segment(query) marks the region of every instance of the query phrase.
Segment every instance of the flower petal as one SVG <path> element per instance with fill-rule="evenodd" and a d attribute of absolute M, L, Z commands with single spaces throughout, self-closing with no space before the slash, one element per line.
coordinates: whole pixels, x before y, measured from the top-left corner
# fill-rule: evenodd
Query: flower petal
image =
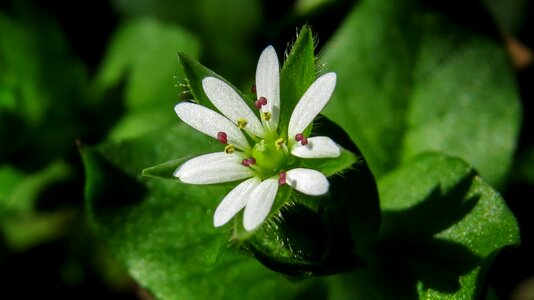
<path fill-rule="evenodd" d="M 200 105 L 188 102 L 183 102 L 175 105 L 175 111 L 180 119 L 197 130 L 217 139 L 218 132 L 225 132 L 227 135 L 228 143 L 233 145 L 238 148 L 244 150 L 249 150 L 250 146 L 246 138 L 238 127 L 237 127 L 229 120 L 220 114 Z"/>
<path fill-rule="evenodd" d="M 280 96 L 279 61 L 275 50 L 272 46 L 268 46 L 261 54 L 258 63 L 256 71 L 256 92 L 258 98 L 263 97 L 267 98 L 267 105 L 263 106 L 261 112 L 269 112 L 271 116 L 270 120 L 267 122 L 272 129 L 276 129 L 278 123 L 280 111 Z"/>
<path fill-rule="evenodd" d="M 339 146 L 332 140 L 328 137 L 324 136 L 320 136 L 316 137 L 307 138 L 308 144 L 304 146 L 299 143 L 295 143 L 291 150 L 291 154 L 298 157 L 305 158 L 332 158 L 337 157 L 341 154 Z"/>
<path fill-rule="evenodd" d="M 240 162 L 240 158 L 236 153 L 230 154 L 222 152 L 213 153 L 202 155 L 191 159 L 182 164 L 174 173 L 174 176 L 179 178 L 183 183 L 200 184 L 211 184 L 235 181 L 247 178 L 253 176 L 254 172 L 250 168 L 243 166 Z"/>
<path fill-rule="evenodd" d="M 226 117 L 236 125 L 240 119 L 246 120 L 247 124 L 245 128 L 253 134 L 259 137 L 263 137 L 264 132 L 260 121 L 254 113 L 234 89 L 222 80 L 214 77 L 207 77 L 202 80 L 203 89 L 210 100 L 219 111 L 223 113 Z"/>
<path fill-rule="evenodd" d="M 261 182 L 259 178 L 254 177 L 242 182 L 233 189 L 233 190 L 228 193 L 218 206 L 214 214 L 214 218 L 213 222 L 215 227 L 219 227 L 225 224 L 239 212 L 243 208 L 244 208 L 247 202 L 250 198 L 251 193 Z"/>
<path fill-rule="evenodd" d="M 249 200 L 245 208 L 243 221 L 244 223 L 244 227 L 247 231 L 251 231 L 260 225 L 268 215 L 273 204 L 278 190 L 278 180 L 275 178 L 270 178 L 261 182 L 252 192 Z"/>
<path fill-rule="evenodd" d="M 300 168 L 296 168 L 286 172 L 286 181 L 288 185 L 289 185 L 298 191 L 308 195 L 317 196 L 325 194 L 329 188 L 329 183 L 326 177 L 320 172 L 316 170 L 310 169 Z"/>
<path fill-rule="evenodd" d="M 332 72 L 324 75 L 315 80 L 298 102 L 291 115 L 288 127 L 288 135 L 290 138 L 294 138 L 296 134 L 301 133 L 308 127 L 313 120 L 322 110 L 329 100 L 334 90 L 336 83 L 336 74 Z"/>

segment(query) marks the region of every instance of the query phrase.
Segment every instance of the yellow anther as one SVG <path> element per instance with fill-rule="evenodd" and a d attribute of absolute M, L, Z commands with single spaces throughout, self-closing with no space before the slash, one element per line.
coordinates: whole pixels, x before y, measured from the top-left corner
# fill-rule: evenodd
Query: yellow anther
<path fill-rule="evenodd" d="M 269 112 L 263 112 L 262 117 L 264 120 L 269 121 L 271 118 L 271 113 Z"/>
<path fill-rule="evenodd" d="M 230 154 L 234 152 L 235 151 L 235 147 L 231 144 L 228 144 L 225 148 L 225 150 L 224 148 L 225 153 Z"/>
<path fill-rule="evenodd" d="M 246 127 L 248 123 L 246 119 L 243 118 L 239 118 L 237 121 L 237 126 L 241 129 L 242 129 Z"/>
<path fill-rule="evenodd" d="M 280 149 L 285 142 L 283 138 L 278 138 L 275 142 L 276 149 Z"/>

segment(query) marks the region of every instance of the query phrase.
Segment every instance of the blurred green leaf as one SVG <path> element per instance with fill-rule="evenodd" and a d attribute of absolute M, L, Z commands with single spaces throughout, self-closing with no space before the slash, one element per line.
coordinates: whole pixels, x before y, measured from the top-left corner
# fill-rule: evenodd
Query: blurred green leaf
<path fill-rule="evenodd" d="M 519 154 L 512 173 L 512 179 L 517 181 L 524 182 L 530 184 L 534 184 L 534 145 L 529 145 L 521 152 Z"/>
<path fill-rule="evenodd" d="M 412 0 L 396 1 L 362 1 L 356 6 L 327 45 L 322 59 L 338 74 L 338 82 L 335 93 L 325 114 L 344 128 L 361 148 L 376 176 L 381 176 L 401 163 L 426 150 L 439 151 L 461 157 L 478 169 L 483 177 L 493 184 L 501 184 L 509 169 L 517 138 L 521 115 L 516 87 L 506 54 L 497 40 L 470 25 L 469 21 L 457 16 L 450 16 L 423 1 Z M 484 28 L 485 22 L 479 21 L 476 28 Z M 463 11 L 454 7 L 447 10 L 454 12 Z"/>
<path fill-rule="evenodd" d="M 228 0 L 224 1 L 214 0 L 180 1 L 156 0 L 138 0 L 134 1 L 114 0 L 113 3 L 119 13 L 131 17 L 150 16 L 166 22 L 178 24 L 199 37 L 203 46 L 202 61 L 212 69 L 225 71 L 222 75 L 231 82 L 239 82 L 245 78 L 243 74 L 252 74 L 257 56 L 255 51 L 251 52 L 250 45 L 254 43 L 262 20 L 261 1 L 257 0 Z"/>
<path fill-rule="evenodd" d="M 52 184 L 63 181 L 72 176 L 73 172 L 72 167 L 62 161 L 51 162 L 46 168 L 32 174 L 27 174 L 12 167 L 7 165 L 0 166 L 0 217 L 10 214 L 21 214 L 28 213 L 32 211 L 39 197 L 46 188 Z"/>
<path fill-rule="evenodd" d="M 0 83 L 0 154 L 0 162 L 10 159 L 12 164 L 33 170 L 43 167 L 51 160 L 64 157 L 74 151 L 74 140 L 84 132 L 86 124 L 81 121 L 85 102 L 83 91 L 87 84 L 86 71 L 80 61 L 73 55 L 59 26 L 54 20 L 35 11 L 28 11 L 25 15 L 9 17 L 0 13 Z"/>
<path fill-rule="evenodd" d="M 30 213 L 14 214 L 1 219 L 1 231 L 7 247 L 12 251 L 21 252 L 44 242 L 59 238 L 68 231 L 76 215 L 74 210 L 58 210 L 51 213 Z"/>
<path fill-rule="evenodd" d="M 120 84 L 125 79 L 124 103 L 125 114 L 109 135 L 115 139 L 132 137 L 160 126 L 166 125 L 177 120 L 172 108 L 179 99 L 179 89 L 175 86 L 183 80 L 184 74 L 179 66 L 176 54 L 180 51 L 196 57 L 199 52 L 199 46 L 197 40 L 193 35 L 177 26 L 166 24 L 150 18 L 142 18 L 129 21 L 121 25 L 113 37 L 95 82 L 96 94 L 102 94 L 107 90 Z"/>
<path fill-rule="evenodd" d="M 61 237 L 69 226 L 65 226 L 73 220 L 74 211 L 65 209 L 49 212 L 35 212 L 36 205 L 48 187 L 66 180 L 73 175 L 73 167 L 62 161 L 54 161 L 40 171 L 28 174 L 8 165 L 0 165 L 0 232 L 8 248 L 12 251 L 23 251 L 43 242 Z"/>
<path fill-rule="evenodd" d="M 494 258 L 505 247 L 519 244 L 519 230 L 517 222 L 500 195 L 467 165 L 462 160 L 440 154 L 430 153 L 421 155 L 398 169 L 382 177 L 379 184 L 383 214 L 380 240 L 372 250 L 374 257 L 368 269 L 344 276 L 340 276 L 333 280 L 334 294 L 347 295 L 362 298 L 385 299 L 399 298 L 406 299 L 475 299 L 484 294 L 486 274 Z"/>
<path fill-rule="evenodd" d="M 213 140 L 182 124 L 170 130 L 161 131 L 127 142 L 105 144 L 97 148 L 83 148 L 82 153 L 87 175 L 86 197 L 91 221 L 101 236 L 138 282 L 150 290 L 158 299 L 205 299 L 209 297 L 220 299 L 233 299 L 242 297 L 243 293 L 258 299 L 269 299 L 281 297 L 292 297 L 310 287 L 315 281 L 302 282 L 289 280 L 282 275 L 269 270 L 230 243 L 231 235 L 228 227 L 222 229 L 213 227 L 212 218 L 214 210 L 220 200 L 230 190 L 226 186 L 193 186 L 159 179 L 140 176 L 142 169 L 162 161 L 201 152 L 208 152 L 218 146 Z"/>

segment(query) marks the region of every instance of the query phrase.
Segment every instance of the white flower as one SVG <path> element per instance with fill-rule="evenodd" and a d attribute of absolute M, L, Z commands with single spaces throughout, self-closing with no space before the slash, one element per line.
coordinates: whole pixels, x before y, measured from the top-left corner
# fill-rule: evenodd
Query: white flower
<path fill-rule="evenodd" d="M 336 143 L 326 136 L 306 137 L 303 133 L 328 102 L 335 86 L 336 80 L 336 73 L 328 73 L 318 78 L 308 89 L 294 108 L 286 132 L 277 133 L 280 111 L 279 62 L 274 48 L 270 45 L 261 53 L 256 72 L 256 87 L 257 99 L 254 104 L 259 110 L 260 119 L 234 89 L 223 81 L 214 77 L 203 78 L 202 85 L 208 98 L 223 115 L 195 103 L 184 102 L 176 105 L 175 110 L 180 119 L 194 128 L 226 144 L 224 151 L 199 156 L 185 162 L 173 174 L 184 183 L 197 184 L 212 184 L 244 180 L 225 196 L 214 213 L 214 225 L 218 228 L 226 223 L 244 208 L 243 226 L 246 230 L 251 231 L 258 227 L 267 217 L 271 209 L 280 185 L 287 184 L 301 193 L 316 196 L 324 194 L 329 190 L 329 183 L 325 175 L 315 169 L 295 168 L 283 171 L 290 155 L 302 158 L 331 158 L 340 156 L 340 149 Z M 249 142 L 254 140 L 254 146 Z"/>

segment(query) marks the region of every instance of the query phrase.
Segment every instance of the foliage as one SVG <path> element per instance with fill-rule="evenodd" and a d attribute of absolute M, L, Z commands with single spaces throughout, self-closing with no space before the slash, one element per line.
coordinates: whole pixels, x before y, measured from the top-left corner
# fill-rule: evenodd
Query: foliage
<path fill-rule="evenodd" d="M 459 299 L 482 298 L 488 293 L 488 274 L 501 251 L 520 244 L 519 224 L 501 196 L 514 181 L 532 186 L 532 141 L 518 143 L 522 114 L 518 89 L 508 58 L 494 24 L 480 7 L 453 2 L 449 8 L 434 1 L 403 0 L 322 1 L 298 1 L 292 11 L 268 16 L 273 8 L 260 1 L 114 1 L 110 4 L 120 19 L 93 73 L 72 47 L 62 23 L 23 1 L 0 13 L 0 263 L 11 272 L 20 268 L 9 261 L 60 241 L 69 246 L 58 272 L 65 285 L 80 286 L 85 278 L 102 277 L 108 289 L 133 291 L 136 284 L 159 299 L 233 299 L 237 298 L 274 299 Z M 218 143 L 180 122 L 171 108 L 178 102 L 191 99 L 210 107 L 200 82 L 208 74 L 231 83 L 252 106 L 254 64 L 262 48 L 275 43 L 281 63 L 282 120 L 287 120 L 296 102 L 317 76 L 327 71 L 338 74 L 335 92 L 324 112 L 314 123 L 313 132 L 329 136 L 345 149 L 337 161 L 315 160 L 303 166 L 319 169 L 330 176 L 331 192 L 325 197 L 312 198 L 289 192 L 282 196 L 293 200 L 275 218 L 247 239 L 236 241 L 233 222 L 218 229 L 212 226 L 213 211 L 232 185 L 196 186 L 179 183 L 171 176 L 176 167 L 190 157 L 219 150 Z M 339 24 L 329 19 L 330 29 L 312 21 L 338 11 Z M 297 37 L 284 36 L 284 28 L 299 26 Z M 465 11 L 478 22 L 459 16 L 457 11 Z M 129 275 L 117 270 L 117 260 Z M 312 20 L 302 27 L 300 17 Z"/>

